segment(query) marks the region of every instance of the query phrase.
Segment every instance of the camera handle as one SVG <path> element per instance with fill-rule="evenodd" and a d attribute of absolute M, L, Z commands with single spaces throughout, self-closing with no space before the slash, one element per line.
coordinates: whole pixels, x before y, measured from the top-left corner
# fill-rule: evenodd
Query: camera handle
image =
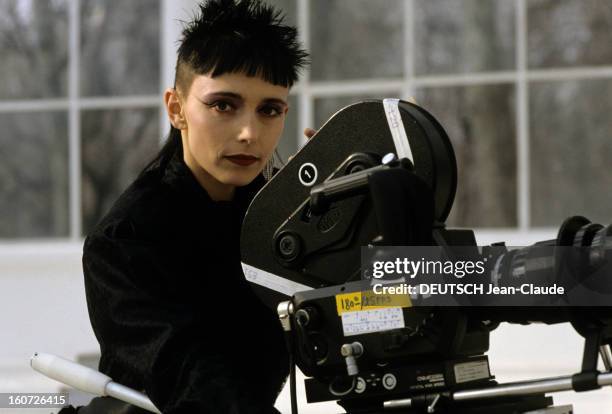
<path fill-rule="evenodd" d="M 160 414 L 160 412 L 145 394 L 132 389 L 112 381 L 111 378 L 101 373 L 90 368 L 51 354 L 36 352 L 31 358 L 30 363 L 32 368 L 46 376 L 79 390 L 84 391 L 97 396 L 112 397 L 116 399 L 133 405 L 154 413 Z"/>

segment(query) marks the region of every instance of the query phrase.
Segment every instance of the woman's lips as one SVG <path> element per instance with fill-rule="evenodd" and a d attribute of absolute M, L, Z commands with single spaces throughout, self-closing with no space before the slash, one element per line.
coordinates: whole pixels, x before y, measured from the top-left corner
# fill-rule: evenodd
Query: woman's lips
<path fill-rule="evenodd" d="M 227 159 L 232 162 L 238 165 L 243 166 L 247 166 L 252 164 L 258 161 L 258 158 L 253 156 L 247 155 L 229 155 L 231 156 L 226 156 Z"/>

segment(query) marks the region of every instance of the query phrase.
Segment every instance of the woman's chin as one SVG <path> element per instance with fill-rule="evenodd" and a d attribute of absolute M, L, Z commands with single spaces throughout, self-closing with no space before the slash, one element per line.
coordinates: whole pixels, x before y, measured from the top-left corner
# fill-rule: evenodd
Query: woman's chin
<path fill-rule="evenodd" d="M 245 186 L 252 182 L 258 175 L 260 171 L 254 171 L 248 173 L 246 172 L 238 174 L 232 174 L 227 176 L 222 182 L 225 184 L 234 186 L 239 187 Z"/>

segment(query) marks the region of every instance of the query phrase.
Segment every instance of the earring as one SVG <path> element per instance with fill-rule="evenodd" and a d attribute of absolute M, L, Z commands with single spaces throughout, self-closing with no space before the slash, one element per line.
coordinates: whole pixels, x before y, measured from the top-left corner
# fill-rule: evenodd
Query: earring
<path fill-rule="evenodd" d="M 273 159 L 270 159 L 266 164 L 263 169 L 262 173 L 266 181 L 270 181 L 273 175 L 274 169 L 274 163 Z"/>

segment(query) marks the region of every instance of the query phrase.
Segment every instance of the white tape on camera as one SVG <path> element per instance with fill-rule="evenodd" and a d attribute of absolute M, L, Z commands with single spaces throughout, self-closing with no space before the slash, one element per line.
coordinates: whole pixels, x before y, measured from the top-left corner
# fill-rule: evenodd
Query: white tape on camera
<path fill-rule="evenodd" d="M 385 98 L 383 102 L 385 113 L 391 134 L 393 139 L 397 154 L 396 154 L 399 159 L 404 158 L 408 158 L 414 165 L 413 155 L 411 149 L 401 116 L 399 108 L 399 99 Z"/>

